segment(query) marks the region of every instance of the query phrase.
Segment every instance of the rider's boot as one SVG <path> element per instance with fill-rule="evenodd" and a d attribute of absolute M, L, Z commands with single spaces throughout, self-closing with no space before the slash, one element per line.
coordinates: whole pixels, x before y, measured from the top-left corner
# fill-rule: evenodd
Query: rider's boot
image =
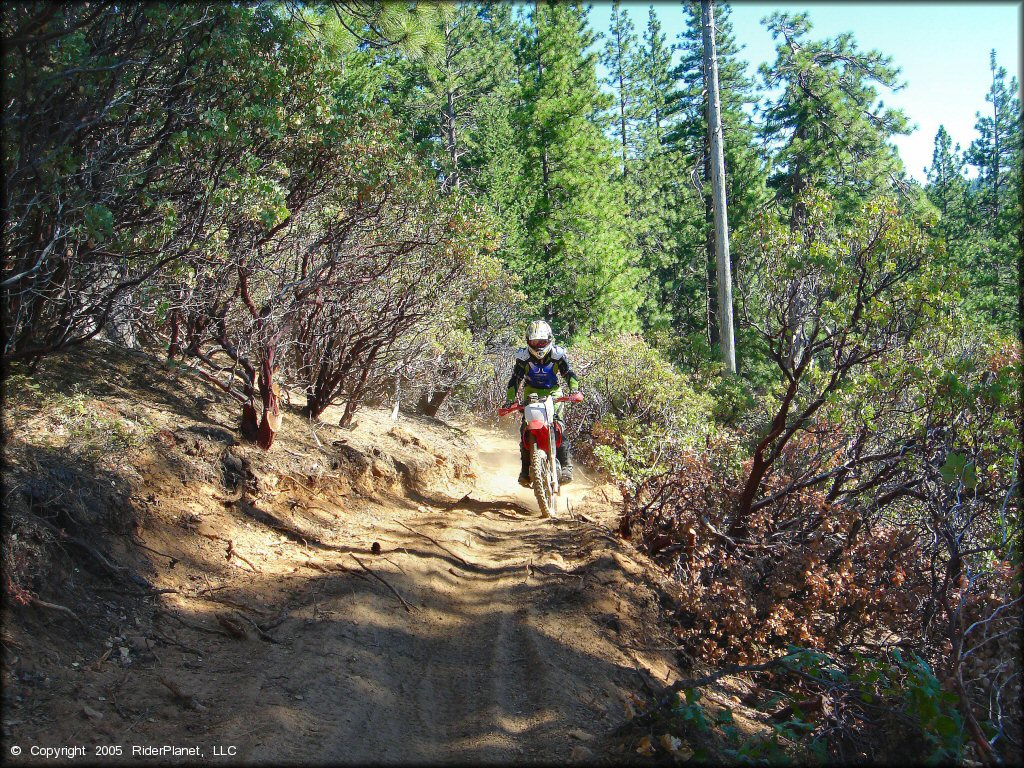
<path fill-rule="evenodd" d="M 521 470 L 518 480 L 519 484 L 525 487 L 531 487 L 530 468 L 530 459 L 529 454 L 525 446 L 521 444 L 520 446 L 521 464 Z"/>
<path fill-rule="evenodd" d="M 559 483 L 563 485 L 571 482 L 573 475 L 573 468 L 569 441 L 564 439 L 556 450 L 556 457 L 560 466 L 560 470 Z"/>

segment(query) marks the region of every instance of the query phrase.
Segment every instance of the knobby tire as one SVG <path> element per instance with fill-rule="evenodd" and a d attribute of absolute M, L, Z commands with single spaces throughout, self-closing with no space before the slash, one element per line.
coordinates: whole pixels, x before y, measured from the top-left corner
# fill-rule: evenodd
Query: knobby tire
<path fill-rule="evenodd" d="M 554 510 L 553 485 L 548 465 L 548 455 L 534 443 L 531 447 L 531 466 L 533 490 L 540 509 L 548 517 L 554 517 Z"/>

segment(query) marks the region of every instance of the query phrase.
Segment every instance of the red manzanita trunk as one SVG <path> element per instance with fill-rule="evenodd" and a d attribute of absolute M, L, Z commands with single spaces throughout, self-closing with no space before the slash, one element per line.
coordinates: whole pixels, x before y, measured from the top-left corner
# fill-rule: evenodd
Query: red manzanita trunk
<path fill-rule="evenodd" d="M 262 361 L 259 382 L 259 386 L 263 407 L 256 441 L 259 446 L 265 450 L 269 450 L 280 427 L 282 419 L 280 407 L 280 391 L 278 385 L 272 380 L 275 371 L 274 360 L 274 351 L 272 347 Z"/>
<path fill-rule="evenodd" d="M 273 362 L 274 354 L 272 348 L 262 361 L 258 380 L 259 392 L 262 403 L 262 414 L 258 418 L 255 397 L 243 405 L 241 424 L 242 435 L 248 440 L 256 443 L 265 450 L 270 450 L 283 419 L 280 404 L 280 388 L 273 380 L 275 369 Z"/>

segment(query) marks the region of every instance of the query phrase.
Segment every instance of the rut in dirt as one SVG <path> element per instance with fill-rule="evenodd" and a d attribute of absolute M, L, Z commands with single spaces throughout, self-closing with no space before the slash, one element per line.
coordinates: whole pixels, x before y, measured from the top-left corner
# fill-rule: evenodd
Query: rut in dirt
<path fill-rule="evenodd" d="M 518 454 L 514 441 L 500 435 L 479 433 L 482 488 L 455 506 L 439 509 L 392 510 L 394 520 L 380 519 L 381 554 L 371 565 L 412 608 L 407 609 L 376 580 L 341 573 L 318 579 L 315 614 L 301 628 L 282 626 L 282 635 L 295 631 L 291 645 L 268 650 L 246 691 L 256 711 L 244 711 L 221 725 L 222 736 L 240 743 L 251 740 L 254 719 L 264 724 L 251 756 L 259 760 L 434 761 L 496 762 L 519 758 L 543 760 L 583 757 L 621 716 L 620 699 L 640 684 L 634 664 L 616 641 L 634 595 L 624 588 L 621 598 L 606 587 L 626 580 L 611 550 L 614 542 L 604 529 L 573 514 L 552 522 L 542 519 L 528 491 L 517 486 Z M 606 509 L 586 497 L 594 488 L 582 474 L 567 501 L 596 515 Z M 426 535 L 410 535 L 400 521 Z"/>

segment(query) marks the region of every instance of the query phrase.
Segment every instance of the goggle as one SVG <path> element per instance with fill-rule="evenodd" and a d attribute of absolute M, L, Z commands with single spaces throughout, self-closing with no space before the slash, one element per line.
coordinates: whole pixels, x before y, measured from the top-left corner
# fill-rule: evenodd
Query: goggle
<path fill-rule="evenodd" d="M 532 339 L 527 342 L 530 347 L 536 350 L 540 350 L 545 348 L 551 343 L 551 339 Z"/>

